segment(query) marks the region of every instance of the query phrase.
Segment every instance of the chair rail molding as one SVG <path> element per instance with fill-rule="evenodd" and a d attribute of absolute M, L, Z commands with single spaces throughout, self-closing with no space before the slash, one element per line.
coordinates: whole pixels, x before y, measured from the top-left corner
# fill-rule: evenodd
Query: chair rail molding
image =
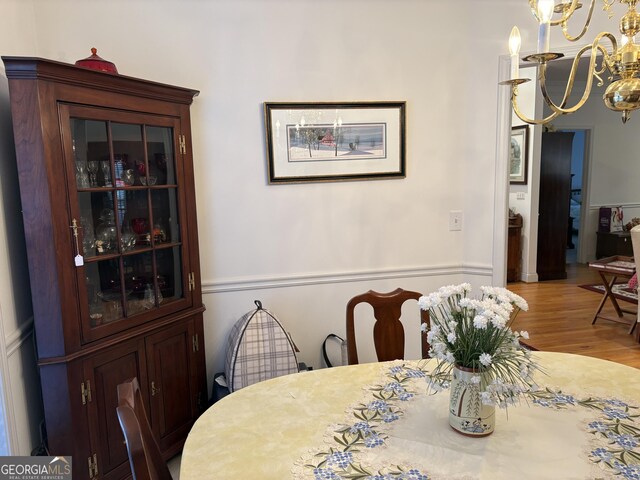
<path fill-rule="evenodd" d="M 250 277 L 215 280 L 204 280 L 202 286 L 202 294 L 208 294 L 223 293 L 239 291 L 292 287 L 353 282 L 374 281 L 392 279 L 460 275 L 471 275 L 492 278 L 493 272 L 492 265 L 472 264 L 452 264 L 445 265 L 359 271 L 320 273 L 311 273 L 303 275 Z"/>
<path fill-rule="evenodd" d="M 611 207 L 613 206 L 618 207 L 622 207 L 623 209 L 623 214 L 624 212 L 624 208 L 640 208 L 640 203 L 608 203 L 610 204 L 595 205 L 591 205 L 589 206 L 589 210 L 599 210 L 599 208 L 604 207 Z"/>
<path fill-rule="evenodd" d="M 19 328 L 15 330 L 5 337 L 6 354 L 9 358 L 16 352 L 33 333 L 33 317 L 29 317 L 26 321 L 21 324 Z"/>

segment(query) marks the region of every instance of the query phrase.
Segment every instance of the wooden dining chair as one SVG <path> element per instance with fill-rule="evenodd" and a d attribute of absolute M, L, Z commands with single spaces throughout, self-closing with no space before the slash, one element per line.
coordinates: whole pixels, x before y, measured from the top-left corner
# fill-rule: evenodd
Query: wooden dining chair
<path fill-rule="evenodd" d="M 422 295 L 417 292 L 404 290 L 400 288 L 388 293 L 379 293 L 372 290 L 354 297 L 348 302 L 346 310 L 347 348 L 348 364 L 358 364 L 358 358 L 355 333 L 354 311 L 356 306 L 361 303 L 369 303 L 373 308 L 375 323 L 373 329 L 374 344 L 378 361 L 386 361 L 398 359 L 404 359 L 405 334 L 403 325 L 400 320 L 402 306 L 406 300 L 418 300 Z M 423 358 L 427 358 L 429 347 L 425 335 L 421 333 L 420 324 L 417 323 L 413 334 L 420 336 Z M 428 312 L 420 310 L 420 323 L 428 323 L 429 319 Z"/>
<path fill-rule="evenodd" d="M 172 480 L 170 472 L 154 437 L 146 415 L 138 381 L 135 377 L 117 385 L 118 400 L 117 415 L 125 438 L 132 474 L 134 480 Z"/>

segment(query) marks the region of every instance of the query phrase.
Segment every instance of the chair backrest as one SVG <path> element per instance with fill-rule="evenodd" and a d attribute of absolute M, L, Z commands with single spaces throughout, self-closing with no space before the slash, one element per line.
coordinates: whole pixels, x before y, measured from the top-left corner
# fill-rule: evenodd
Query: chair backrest
<path fill-rule="evenodd" d="M 636 267 L 636 273 L 640 272 L 640 225 L 637 225 L 630 230 L 630 233 L 632 242 L 632 246 Z"/>
<path fill-rule="evenodd" d="M 346 312 L 347 346 L 349 364 L 358 364 L 358 358 L 355 334 L 354 315 L 354 308 L 361 303 L 368 303 L 373 307 L 375 322 L 373 330 L 374 343 L 378 361 L 386 361 L 404 358 L 405 335 L 403 326 L 400 320 L 402 306 L 406 300 L 417 300 L 422 296 L 419 292 L 407 291 L 399 288 L 389 293 L 379 293 L 372 290 L 354 297 L 348 302 Z M 429 346 L 426 340 L 426 335 L 421 334 L 420 325 L 417 323 L 415 334 L 420 336 L 423 358 L 427 357 Z M 420 310 L 420 323 L 428 323 L 429 319 L 428 312 Z"/>
<path fill-rule="evenodd" d="M 117 389 L 118 401 L 117 414 L 125 438 L 132 474 L 134 480 L 172 480 L 171 475 L 151 430 L 145 411 L 138 380 L 134 377 L 118 385 Z"/>

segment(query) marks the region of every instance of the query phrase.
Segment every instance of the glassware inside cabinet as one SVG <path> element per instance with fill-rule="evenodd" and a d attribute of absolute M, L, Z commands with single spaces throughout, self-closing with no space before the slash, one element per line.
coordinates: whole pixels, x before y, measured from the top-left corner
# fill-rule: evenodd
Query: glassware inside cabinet
<path fill-rule="evenodd" d="M 162 189 L 154 189 L 151 193 L 151 199 L 154 223 L 153 234 L 156 243 L 161 243 L 170 242 L 174 243 L 180 241 L 179 228 L 176 220 L 179 218 L 178 212 L 177 193 L 175 188 L 164 188 Z"/>
<path fill-rule="evenodd" d="M 89 258 L 93 256 L 117 252 L 117 234 L 115 226 L 113 195 L 111 191 L 91 191 L 89 192 L 78 192 L 78 199 L 80 214 L 80 222 L 82 238 L 82 244 L 85 257 Z"/>
<path fill-rule="evenodd" d="M 76 146 L 76 142 L 75 138 L 72 138 L 72 150 L 74 162 L 75 169 L 76 185 L 78 189 L 89 188 L 90 184 L 89 177 L 87 170 L 86 157 L 82 158 L 79 154 Z"/>
<path fill-rule="evenodd" d="M 159 292 L 162 294 L 164 303 L 179 299 L 183 297 L 182 284 L 182 278 L 180 266 L 181 264 L 181 255 L 179 246 L 178 247 L 166 248 L 156 251 L 157 283 Z"/>
<path fill-rule="evenodd" d="M 127 294 L 127 315 L 129 316 L 149 310 L 157 306 L 154 281 L 153 268 L 153 256 L 152 252 L 145 252 L 139 254 L 127 256 L 123 258 L 123 265 L 125 280 L 125 287 Z"/>
<path fill-rule="evenodd" d="M 88 171 L 90 187 L 98 187 L 97 178 L 97 174 L 99 167 L 99 162 L 96 160 L 88 160 L 87 163 L 87 171 Z"/>
<path fill-rule="evenodd" d="M 87 166 L 85 162 L 76 162 L 75 169 L 76 167 L 76 181 L 78 189 L 82 189 L 89 188 L 90 184 L 89 175 L 87 171 Z"/>
<path fill-rule="evenodd" d="M 118 259 L 110 259 L 96 262 L 92 262 L 85 265 L 86 284 L 88 303 L 89 301 L 89 315 L 92 327 L 94 327 L 115 321 L 123 317 L 122 291 L 120 277 L 120 267 Z"/>
<path fill-rule="evenodd" d="M 79 192 L 78 196 L 80 212 L 80 221 L 82 244 L 82 254 L 87 258 L 94 257 L 96 254 L 96 245 L 94 216 L 91 205 L 91 193 L 87 192 Z"/>
<path fill-rule="evenodd" d="M 73 155 L 76 166 L 76 179 L 78 188 L 93 188 L 98 186 L 97 179 L 97 174 L 99 167 L 98 161 L 100 152 L 90 148 L 90 144 L 96 145 L 102 145 L 102 155 L 108 154 L 107 141 L 107 123 L 102 121 L 73 118 L 71 120 L 72 144 Z"/>
<path fill-rule="evenodd" d="M 124 232 L 131 232 L 135 238 L 135 248 L 148 248 L 151 244 L 148 195 L 146 190 L 142 189 L 137 190 L 117 191 L 118 201 L 118 215 Z"/>
<path fill-rule="evenodd" d="M 174 159 L 173 138 L 173 131 L 171 128 L 148 126 L 146 127 L 147 149 L 147 156 L 149 180 L 149 185 L 176 185 L 176 179 Z"/>
<path fill-rule="evenodd" d="M 139 180 L 140 174 L 139 165 L 145 161 L 143 135 L 143 126 L 138 124 L 118 123 L 114 122 L 110 124 L 111 128 L 113 150 L 115 183 L 116 187 L 125 187 L 142 184 Z"/>
<path fill-rule="evenodd" d="M 121 178 L 124 185 L 125 186 L 131 186 L 134 184 L 135 180 L 134 170 L 129 168 L 126 168 L 122 173 Z"/>
<path fill-rule="evenodd" d="M 121 246 L 122 252 L 132 251 L 135 247 L 137 242 L 137 235 L 134 233 L 132 228 L 128 222 L 123 225 L 121 235 Z"/>
<path fill-rule="evenodd" d="M 109 187 L 113 186 L 111 170 L 110 159 L 100 161 L 100 172 L 102 175 L 102 186 Z"/>
<path fill-rule="evenodd" d="M 117 253 L 118 249 L 117 236 L 117 228 L 115 222 L 115 215 L 113 209 L 109 208 L 106 208 L 101 211 L 99 218 L 99 223 L 96 229 L 96 249 L 99 254 L 104 254 Z"/>
<path fill-rule="evenodd" d="M 92 221 L 89 217 L 82 216 L 81 219 L 80 225 L 82 229 L 82 245 L 83 255 L 88 258 L 92 257 L 96 255 L 96 243 L 95 232 Z"/>

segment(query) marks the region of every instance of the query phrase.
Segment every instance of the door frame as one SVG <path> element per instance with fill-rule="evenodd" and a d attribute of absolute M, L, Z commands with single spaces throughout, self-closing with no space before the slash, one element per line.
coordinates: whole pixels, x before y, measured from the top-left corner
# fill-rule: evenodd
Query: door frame
<path fill-rule="evenodd" d="M 505 86 L 498 86 L 497 111 L 496 148 L 494 215 L 494 222 L 492 262 L 493 264 L 492 285 L 505 286 L 507 275 L 507 249 L 508 227 L 509 195 L 509 157 L 511 129 L 511 116 L 510 89 Z M 499 81 L 503 81 L 509 78 L 510 72 L 510 56 L 503 55 L 499 57 L 498 76 Z"/>

